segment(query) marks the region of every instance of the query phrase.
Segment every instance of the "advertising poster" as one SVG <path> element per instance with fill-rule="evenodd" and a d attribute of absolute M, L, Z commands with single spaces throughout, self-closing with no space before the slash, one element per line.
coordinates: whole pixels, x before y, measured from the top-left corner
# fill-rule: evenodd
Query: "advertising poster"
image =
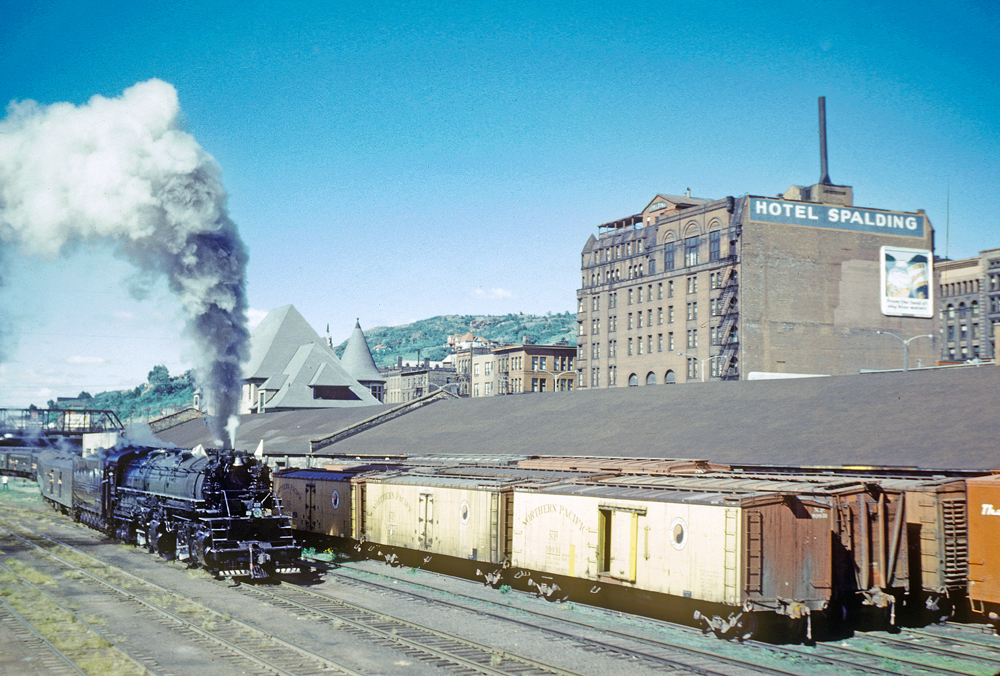
<path fill-rule="evenodd" d="M 883 246 L 880 251 L 881 273 L 881 286 L 880 293 L 882 313 L 887 316 L 902 316 L 931 318 L 934 314 L 932 293 L 933 287 L 932 254 L 930 250 Z"/>

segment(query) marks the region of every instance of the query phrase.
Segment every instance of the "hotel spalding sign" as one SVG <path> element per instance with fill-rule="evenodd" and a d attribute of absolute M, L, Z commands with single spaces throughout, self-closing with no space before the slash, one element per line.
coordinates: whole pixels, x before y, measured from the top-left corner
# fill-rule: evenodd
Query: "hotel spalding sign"
<path fill-rule="evenodd" d="M 869 209 L 788 201 L 764 198 L 750 197 L 748 220 L 782 224 L 828 228 L 852 231 L 923 238 L 925 234 L 925 217 L 921 214 L 898 213 Z"/>

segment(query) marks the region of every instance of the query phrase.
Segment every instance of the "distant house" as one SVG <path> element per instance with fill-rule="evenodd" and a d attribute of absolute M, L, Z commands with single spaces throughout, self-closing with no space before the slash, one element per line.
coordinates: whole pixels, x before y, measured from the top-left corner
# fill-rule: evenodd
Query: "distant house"
<path fill-rule="evenodd" d="M 378 405 L 380 401 L 344 367 L 327 342 L 321 338 L 291 304 L 271 311 L 251 334 L 251 359 L 245 370 L 241 400 L 241 413 L 252 413 L 317 408 L 350 407 Z"/>

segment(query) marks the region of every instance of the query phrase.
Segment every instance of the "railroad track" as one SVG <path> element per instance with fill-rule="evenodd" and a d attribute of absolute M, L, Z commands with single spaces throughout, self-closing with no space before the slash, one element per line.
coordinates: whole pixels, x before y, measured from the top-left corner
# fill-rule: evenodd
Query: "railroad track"
<path fill-rule="evenodd" d="M 69 545 L 62 541 L 1 516 L 0 521 L 9 535 L 67 570 L 72 570 L 109 593 L 142 607 L 189 640 L 211 646 L 213 653 L 249 662 L 251 673 L 304 676 L 335 671 L 350 674 L 361 673 L 332 658 L 287 641 L 217 611 L 192 598 L 143 579 Z M 293 608 L 300 615 L 304 611 L 370 639 L 375 639 L 410 657 L 449 673 L 532 676 L 538 674 L 554 674 L 558 676 L 579 676 L 574 672 L 482 645 L 379 613 L 324 597 L 322 607 L 316 604 L 317 597 L 289 584 L 271 590 L 241 584 L 233 590 L 269 599 L 273 604 Z M 200 622 L 189 621 L 175 609 L 182 604 L 186 615 L 197 614 Z M 97 564 L 89 566 L 69 559 L 81 556 Z M 303 603 L 296 595 L 312 599 L 313 603 Z M 63 550 L 74 553 L 73 557 L 64 556 Z"/>
<path fill-rule="evenodd" d="M 809 646 L 789 646 L 747 641 L 742 644 L 744 648 L 757 648 L 760 653 L 744 658 L 722 654 L 725 643 L 714 649 L 702 650 L 675 642 L 607 627 L 606 623 L 590 623 L 547 612 L 519 607 L 520 611 L 575 626 L 594 629 L 658 648 L 698 652 L 717 660 L 767 673 L 778 674 L 801 674 L 801 669 L 788 670 L 766 663 L 777 661 L 777 656 L 784 655 L 837 668 L 839 674 L 846 670 L 864 674 L 909 675 L 918 673 L 948 676 L 991 676 L 997 673 L 1000 665 L 1000 644 L 965 639 L 946 644 L 949 637 L 923 632 L 928 637 L 940 638 L 941 644 L 908 642 L 888 634 L 860 634 L 847 643 L 830 642 Z M 450 603 L 444 600 L 400 588 L 398 584 L 384 584 L 356 575 L 350 566 L 343 565 L 338 569 L 332 569 L 327 573 L 357 584 L 363 584 L 393 592 L 420 597 L 434 603 Z M 648 619 L 649 626 L 666 626 L 673 635 L 689 635 L 702 633 L 688 626 Z M 507 605 L 478 596 L 464 595 L 448 590 L 447 594 L 482 604 Z M 412 587 L 421 587 L 429 591 L 440 592 L 440 588 L 401 577 L 391 577 Z M 612 613 L 598 609 L 592 610 L 599 615 Z M 364 576 L 374 575 L 368 571 L 358 570 Z M 914 630 L 912 635 L 917 636 L 922 632 Z M 462 603 L 454 603 L 454 607 L 462 607 Z M 966 651 L 958 652 L 958 645 Z M 539 626 L 537 620 L 530 625 Z"/>
<path fill-rule="evenodd" d="M 363 674 L 327 655 L 321 654 L 267 633 L 247 623 L 242 622 L 175 591 L 156 585 L 54 538 L 17 523 L 5 517 L 0 517 L 0 521 L 9 536 L 23 543 L 65 570 L 71 571 L 93 586 L 124 601 L 140 606 L 146 616 L 167 626 L 185 639 L 205 647 L 212 655 L 228 660 L 250 673 L 286 676 L 307 676 L 337 672 L 357 676 Z M 53 550 L 57 545 L 60 552 L 70 552 L 77 561 L 71 561 L 66 555 Z M 15 528 L 31 534 L 26 536 L 15 533 Z M 81 562 L 79 558 L 90 560 L 97 565 Z M 155 669 L 146 665 L 150 672 L 160 673 Z M 194 617 L 199 621 L 191 621 L 187 617 Z"/>

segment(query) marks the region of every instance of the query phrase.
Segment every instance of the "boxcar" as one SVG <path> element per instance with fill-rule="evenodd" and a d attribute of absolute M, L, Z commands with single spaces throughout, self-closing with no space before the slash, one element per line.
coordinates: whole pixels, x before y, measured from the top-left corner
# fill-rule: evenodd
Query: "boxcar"
<path fill-rule="evenodd" d="M 507 555 L 504 536 L 509 526 L 510 491 L 515 479 L 501 477 L 490 479 L 405 473 L 391 473 L 385 476 L 365 476 L 364 481 L 364 518 L 360 528 L 365 540 L 389 546 L 486 563 L 501 564 Z"/>
<path fill-rule="evenodd" d="M 969 584 L 968 595 L 972 611 L 994 625 L 995 630 L 1000 628 L 1000 545 L 1000 474 L 967 479 L 969 517 L 968 515 L 968 574 Z"/>
<path fill-rule="evenodd" d="M 750 635 L 761 618 L 795 620 L 811 639 L 813 613 L 846 601 L 857 588 L 855 578 L 843 576 L 844 557 L 830 533 L 843 503 L 859 494 L 857 489 L 835 492 L 789 486 L 784 493 L 755 491 L 736 480 L 701 486 L 669 477 L 654 477 L 647 486 L 617 484 L 613 481 L 557 485 L 537 490 L 514 487 L 512 565 L 553 575 L 556 585 L 575 579 L 588 581 L 594 594 L 605 593 L 638 601 L 644 597 L 620 593 L 624 589 L 659 595 L 643 603 L 683 613 L 691 612 L 719 635 Z"/>
<path fill-rule="evenodd" d="M 288 469 L 273 474 L 274 489 L 283 513 L 290 516 L 293 529 L 301 532 L 341 538 L 351 538 L 355 535 L 352 523 L 353 508 L 352 491 L 352 479 L 360 472 L 348 471 L 333 471 L 318 469 Z"/>

